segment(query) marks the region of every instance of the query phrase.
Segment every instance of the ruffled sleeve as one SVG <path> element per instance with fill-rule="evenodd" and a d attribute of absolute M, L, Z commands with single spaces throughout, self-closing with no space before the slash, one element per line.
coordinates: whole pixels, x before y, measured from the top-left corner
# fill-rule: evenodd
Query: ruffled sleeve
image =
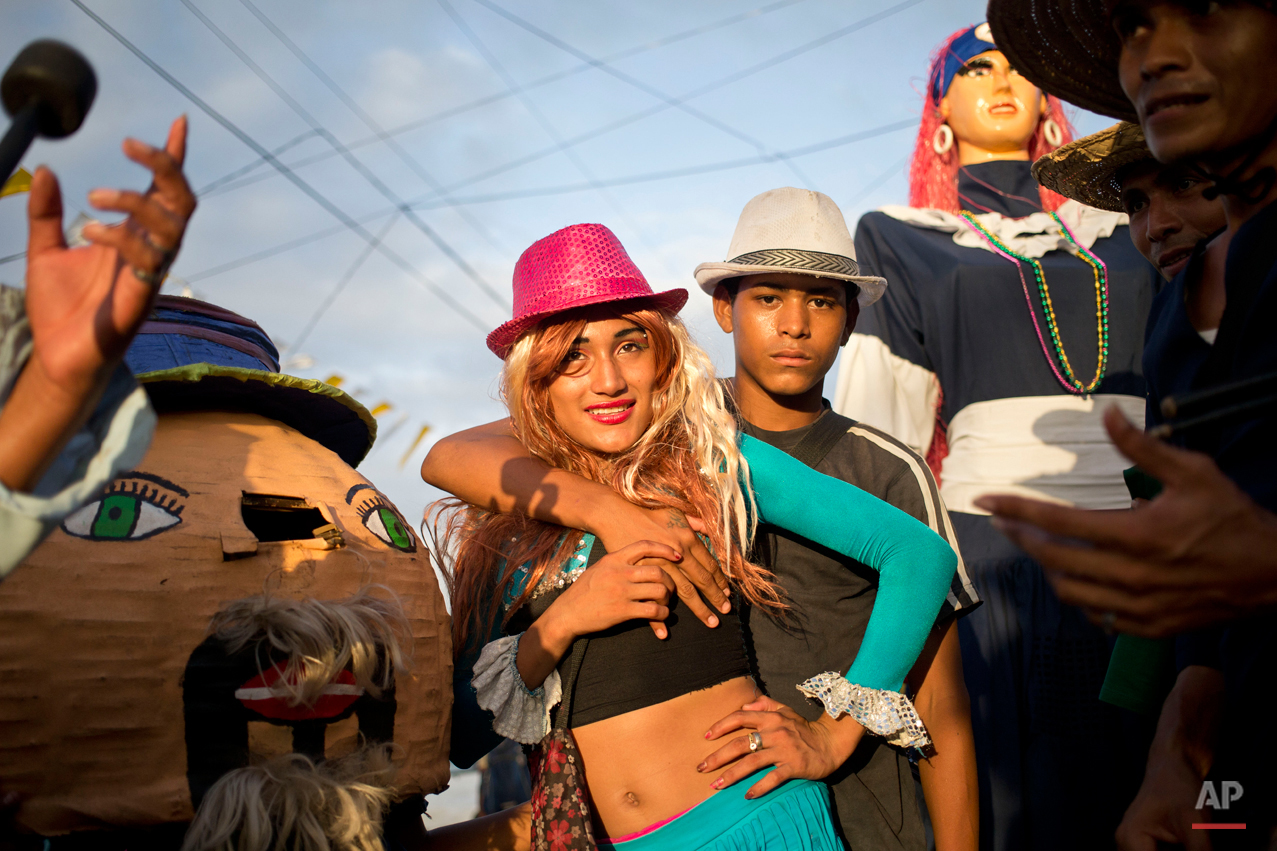
<path fill-rule="evenodd" d="M 529 745 L 539 743 L 551 729 L 550 711 L 561 701 L 560 674 L 554 669 L 542 685 L 534 690 L 528 690 L 517 667 L 518 643 L 523 633 L 494 640 L 484 647 L 475 665 L 472 683 L 480 707 L 491 712 L 493 716 L 492 730 L 501 736 Z"/>
<path fill-rule="evenodd" d="M 869 732 L 883 738 L 890 744 L 905 748 L 924 748 L 932 744 L 929 735 L 913 704 L 905 694 L 897 691 L 867 688 L 854 684 L 838 672 L 823 672 L 798 685 L 797 689 L 807 697 L 821 702 L 828 714 L 835 719 L 847 713 Z"/>

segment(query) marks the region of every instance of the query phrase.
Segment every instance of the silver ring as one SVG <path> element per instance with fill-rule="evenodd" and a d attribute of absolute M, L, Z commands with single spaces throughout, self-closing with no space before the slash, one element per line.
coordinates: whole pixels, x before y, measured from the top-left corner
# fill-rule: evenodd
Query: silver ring
<path fill-rule="evenodd" d="M 131 269 L 133 274 L 140 281 L 155 289 L 160 287 L 167 276 L 170 268 L 176 257 L 177 249 L 160 249 L 147 239 L 146 243 L 161 253 L 161 260 L 157 268 L 153 271 L 148 271 L 132 265 Z"/>
<path fill-rule="evenodd" d="M 756 731 L 748 733 L 748 745 L 750 753 L 755 753 L 762 747 L 761 734 Z"/>
<path fill-rule="evenodd" d="M 1101 620 L 1101 627 L 1106 634 L 1113 634 L 1115 623 L 1117 615 L 1112 611 L 1102 613 Z"/>

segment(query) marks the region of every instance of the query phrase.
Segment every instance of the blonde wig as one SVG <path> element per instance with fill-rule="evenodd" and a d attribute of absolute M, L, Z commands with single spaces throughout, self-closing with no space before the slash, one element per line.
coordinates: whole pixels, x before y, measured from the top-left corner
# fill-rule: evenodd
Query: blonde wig
<path fill-rule="evenodd" d="M 778 613 L 785 608 L 771 573 L 745 559 L 753 537 L 756 512 L 748 485 L 748 466 L 737 445 L 736 425 L 708 355 L 693 342 L 680 319 L 661 310 L 621 305 L 614 315 L 643 328 L 656 361 L 652 423 L 640 439 L 620 455 L 602 456 L 571 439 L 554 418 L 548 390 L 587 323 L 605 307 L 563 312 L 520 338 L 508 354 L 502 376 L 502 392 L 516 435 L 532 455 L 555 467 L 610 486 L 629 501 L 648 508 L 670 507 L 699 518 L 706 524 L 709 543 L 735 587 L 753 604 Z M 471 640 L 483 641 L 495 620 L 493 600 L 514 599 L 509 611 L 517 610 L 550 570 L 556 570 L 580 542 L 581 534 L 519 515 L 498 515 L 448 499 L 431 509 L 446 518 L 440 546 L 432 548 L 438 556 L 452 551 L 451 565 L 443 565 L 453 591 L 454 653 L 463 653 Z M 528 565 L 527 579 L 518 595 L 511 593 L 516 566 Z"/>
<path fill-rule="evenodd" d="M 212 618 L 209 631 L 223 641 L 232 655 L 251 645 L 264 646 L 288 659 L 271 689 L 286 696 L 291 705 L 313 705 L 333 678 L 348 666 L 358 686 L 377 698 L 391 683 L 395 674 L 407 671 L 410 659 L 410 631 L 402 607 L 392 591 L 382 586 L 367 586 L 348 599 L 335 601 L 295 600 L 261 595 L 230 602 Z M 386 596 L 374 596 L 374 589 Z M 258 652 L 259 667 L 263 656 Z"/>
<path fill-rule="evenodd" d="M 287 754 L 256 765 L 234 770 L 222 776 L 207 792 L 185 837 L 181 851 L 383 851 L 381 836 L 384 816 L 394 797 L 394 766 L 389 745 L 366 747 L 341 759 L 316 763 L 302 754 Z"/>

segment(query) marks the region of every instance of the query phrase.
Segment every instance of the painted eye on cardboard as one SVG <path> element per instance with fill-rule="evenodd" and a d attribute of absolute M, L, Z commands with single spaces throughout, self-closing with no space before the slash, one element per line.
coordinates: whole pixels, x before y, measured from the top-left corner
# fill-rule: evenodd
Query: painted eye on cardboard
<path fill-rule="evenodd" d="M 184 506 L 179 497 L 189 497 L 188 492 L 160 477 L 135 471 L 115 480 L 101 498 L 89 503 L 66 518 L 61 525 L 63 531 L 73 536 L 93 540 L 138 540 L 151 537 L 180 523 Z"/>
<path fill-rule="evenodd" d="M 403 552 L 416 552 L 416 539 L 407 526 L 393 509 L 384 504 L 373 503 L 361 510 L 361 517 L 366 528 L 385 543 Z"/>
<path fill-rule="evenodd" d="M 64 531 L 74 536 L 94 540 L 133 540 L 147 538 L 181 522 L 181 517 L 167 509 L 135 496 L 123 494 L 109 494 L 102 499 L 91 503 L 66 518 L 62 525 Z"/>

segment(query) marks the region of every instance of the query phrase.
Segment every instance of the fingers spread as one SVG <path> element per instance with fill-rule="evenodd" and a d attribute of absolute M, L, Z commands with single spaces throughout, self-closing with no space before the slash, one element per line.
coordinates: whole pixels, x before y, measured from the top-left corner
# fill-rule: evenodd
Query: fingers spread
<path fill-rule="evenodd" d="M 194 211 L 197 202 L 181 169 L 181 164 L 165 151 L 133 139 L 127 139 L 124 144 L 124 150 L 128 158 L 152 171 L 154 189 L 148 192 L 184 220 Z"/>
<path fill-rule="evenodd" d="M 180 241 L 185 222 L 172 212 L 154 201 L 151 196 L 128 190 L 96 189 L 89 193 L 89 202 L 97 209 L 128 213 L 137 224 L 149 233 L 149 241 L 158 248 L 166 250 L 175 249 Z"/>

